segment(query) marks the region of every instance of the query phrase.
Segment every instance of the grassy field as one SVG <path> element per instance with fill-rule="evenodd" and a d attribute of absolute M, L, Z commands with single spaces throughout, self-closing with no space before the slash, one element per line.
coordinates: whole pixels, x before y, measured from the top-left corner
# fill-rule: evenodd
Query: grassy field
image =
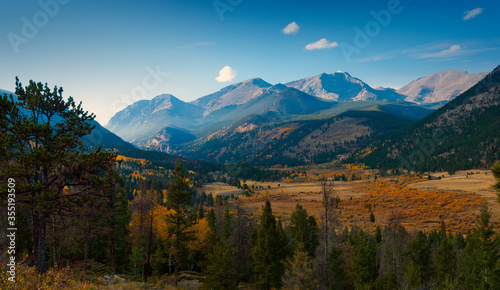
<path fill-rule="evenodd" d="M 374 182 L 373 173 L 368 171 L 362 174 L 358 171 L 358 176 L 365 176 L 362 180 L 334 182 L 335 196 L 340 198 L 341 202 L 337 211 L 341 227 L 347 226 L 351 227 L 355 225 L 368 230 L 374 230 L 377 225 L 385 226 L 390 214 L 401 214 L 403 225 L 410 230 L 423 230 L 438 229 L 443 219 L 448 230 L 465 232 L 474 227 L 476 214 L 483 203 L 487 202 L 493 213 L 492 221 L 496 229 L 500 229 L 500 206 L 496 200 L 496 193 L 492 187 L 494 180 L 492 174 L 484 170 L 470 170 L 476 174 L 468 174 L 464 171 L 451 176 L 446 173 L 431 174 L 436 177 L 440 176 L 441 180 L 428 180 L 426 176 L 399 177 L 379 178 Z M 286 224 L 296 204 L 300 203 L 319 220 L 323 212 L 319 182 L 263 183 L 247 181 L 248 185 L 261 185 L 265 188 L 254 190 L 255 194 L 251 197 L 242 197 L 239 202 L 245 209 L 256 213 L 268 197 L 272 203 L 273 210 Z M 375 223 L 369 222 L 369 216 L 372 211 L 375 217 Z"/>
<path fill-rule="evenodd" d="M 200 192 L 204 192 L 207 194 L 212 193 L 214 196 L 217 195 L 240 190 L 237 187 L 228 185 L 228 184 L 220 182 L 216 182 L 212 183 L 206 184 L 201 188 L 197 190 Z"/>

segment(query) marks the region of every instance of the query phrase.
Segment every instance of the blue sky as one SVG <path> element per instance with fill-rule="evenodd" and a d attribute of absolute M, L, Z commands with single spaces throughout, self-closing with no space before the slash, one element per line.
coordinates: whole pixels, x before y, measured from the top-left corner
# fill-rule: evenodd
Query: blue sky
<path fill-rule="evenodd" d="M 22 0 L 0 0 L 0 65 L 0 89 L 13 90 L 15 75 L 25 83 L 30 79 L 64 87 L 66 96 L 70 95 L 83 102 L 84 108 L 95 113 L 99 122 L 105 124 L 112 115 L 125 106 L 143 98 L 150 99 L 161 93 L 170 93 L 183 100 L 190 101 L 234 83 L 258 76 L 271 83 L 283 83 L 326 72 L 345 71 L 374 87 L 381 86 L 400 87 L 417 78 L 448 69 L 466 70 L 473 73 L 490 71 L 500 64 L 500 33 L 497 28 L 500 5 L 497 1 L 429 1 L 425 0 L 353 1 L 294 1 L 228 0 L 173 1 L 165 0 L 134 1 L 56 0 L 26 1 Z M 287 32 L 282 30 L 293 21 Z"/>

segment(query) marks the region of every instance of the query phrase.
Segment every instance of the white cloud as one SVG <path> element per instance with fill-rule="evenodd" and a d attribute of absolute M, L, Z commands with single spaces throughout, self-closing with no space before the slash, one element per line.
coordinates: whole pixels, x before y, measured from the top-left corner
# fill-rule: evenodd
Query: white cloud
<path fill-rule="evenodd" d="M 300 28 L 300 26 L 295 22 L 290 22 L 282 31 L 283 33 L 289 35 L 293 35 L 297 34 Z"/>
<path fill-rule="evenodd" d="M 460 45 L 447 42 L 442 42 L 438 43 L 432 43 L 418 46 L 410 49 L 405 49 L 400 54 L 417 59 L 426 59 L 432 61 L 445 61 L 454 60 L 460 57 L 482 53 L 487 51 L 498 50 L 500 49 L 498 46 L 492 46 L 492 43 L 468 42 L 460 43 Z"/>
<path fill-rule="evenodd" d="M 318 41 L 313 43 L 311 43 L 305 46 L 305 49 L 309 50 L 324 49 L 337 47 L 340 45 L 336 42 L 327 42 L 329 41 L 325 38 L 323 38 Z"/>
<path fill-rule="evenodd" d="M 428 58 L 440 58 L 456 56 L 462 53 L 462 47 L 459 45 L 452 45 L 447 49 L 445 49 L 441 51 L 437 52 L 430 53 L 418 55 L 417 58 L 423 59 Z"/>
<path fill-rule="evenodd" d="M 236 76 L 237 75 L 237 71 L 228 66 L 224 66 L 219 72 L 219 76 L 215 78 L 218 82 L 229 82 L 233 80 Z"/>
<path fill-rule="evenodd" d="M 471 19 L 475 17 L 483 12 L 483 8 L 478 8 L 480 7 L 476 8 L 475 9 L 466 11 L 462 14 L 464 14 L 463 21 Z"/>

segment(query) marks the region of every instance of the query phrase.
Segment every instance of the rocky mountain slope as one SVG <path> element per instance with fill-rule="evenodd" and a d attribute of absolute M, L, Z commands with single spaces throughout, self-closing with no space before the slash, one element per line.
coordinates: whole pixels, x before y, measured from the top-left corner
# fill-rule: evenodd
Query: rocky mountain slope
<path fill-rule="evenodd" d="M 406 101 L 421 104 L 437 103 L 450 101 L 463 92 L 474 85 L 486 76 L 487 73 L 470 74 L 466 71 L 451 70 L 447 70 L 432 75 L 420 78 L 411 82 L 405 86 L 397 90 L 397 93 L 407 96 L 405 99 Z"/>
<path fill-rule="evenodd" d="M 361 158 L 352 157 L 354 160 L 363 162 L 375 168 L 404 168 L 423 172 L 446 170 L 451 172 L 462 169 L 481 168 L 488 168 L 494 160 L 500 159 L 500 67 L 498 67 L 475 85 L 467 90 L 450 102 L 421 120 L 402 130 L 386 136 L 372 144 L 373 153 Z"/>
<path fill-rule="evenodd" d="M 164 94 L 156 97 L 151 100 L 141 100 L 127 107 L 113 116 L 105 127 L 120 136 L 125 140 L 133 143 L 144 138 L 149 138 L 153 136 L 161 130 L 167 127 L 192 128 L 196 126 L 195 120 L 200 119 L 203 115 L 204 110 L 198 106 L 184 102 L 169 94 Z"/>
<path fill-rule="evenodd" d="M 314 96 L 329 100 L 342 101 L 357 101 L 376 100 L 399 101 L 404 100 L 405 96 L 399 94 L 393 90 L 388 90 L 382 89 L 378 90 L 374 89 L 359 79 L 353 77 L 349 74 L 345 72 L 337 72 L 333 74 L 327 74 L 325 73 L 284 84 L 287 86 L 292 87 Z"/>
<path fill-rule="evenodd" d="M 204 114 L 205 116 L 216 110 L 233 105 L 240 105 L 245 103 L 260 95 L 264 89 L 271 87 L 272 85 L 259 78 L 254 78 L 228 86 L 212 94 L 200 98 L 192 102 L 192 104 L 205 109 Z"/>

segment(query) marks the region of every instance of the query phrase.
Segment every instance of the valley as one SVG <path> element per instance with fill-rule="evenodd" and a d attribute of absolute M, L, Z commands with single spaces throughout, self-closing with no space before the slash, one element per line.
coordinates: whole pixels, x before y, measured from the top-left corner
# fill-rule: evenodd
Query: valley
<path fill-rule="evenodd" d="M 298 88 L 270 84 L 259 79 L 252 79 L 229 87 L 191 103 L 186 103 L 171 95 L 161 95 L 149 101 L 139 101 L 116 115 L 106 128 L 83 114 L 81 121 L 67 120 L 67 126 L 82 126 L 74 130 L 81 138 L 74 137 L 74 158 L 57 162 L 50 178 L 66 185 L 59 192 L 57 210 L 75 213 L 66 215 L 53 212 L 52 232 L 46 238 L 51 245 L 49 262 L 59 281 L 63 277 L 75 285 L 79 281 L 109 287 L 169 287 L 177 285 L 195 289 L 216 284 L 230 273 L 231 284 L 254 289 L 259 270 L 254 264 L 269 260 L 282 270 L 273 278 L 276 283 L 288 283 L 292 263 L 300 263 L 296 255 L 305 255 L 309 261 L 308 272 L 326 263 L 348 274 L 345 284 L 360 285 L 352 278 L 360 272 L 354 265 L 371 264 L 392 265 L 387 251 L 397 252 L 406 271 L 411 271 L 414 247 L 426 247 L 429 259 L 441 264 L 438 255 L 448 242 L 454 245 L 450 252 L 462 253 L 455 263 L 463 266 L 465 259 L 481 254 L 475 244 L 483 240 L 481 233 L 500 233 L 500 209 L 498 191 L 500 176 L 499 149 L 500 67 L 496 69 L 481 81 L 434 111 L 421 104 L 405 102 L 395 90 L 374 89 L 345 73 L 321 76 L 293 84 Z M 18 87 L 12 100 L 2 97 L 9 118 L 18 119 L 20 115 L 39 116 L 30 105 L 23 104 L 25 92 Z M 44 129 L 33 133 L 54 143 L 43 131 L 60 125 L 70 113 L 61 110 L 57 118 L 42 118 L 30 126 Z M 390 284 L 388 275 L 404 275 L 395 270 L 390 274 L 381 266 L 372 270 L 374 277 L 366 283 Z M 332 88 L 321 84 L 323 80 L 350 82 L 346 90 L 333 93 Z M 35 267 L 24 264 L 21 273 L 25 284 L 40 285 L 27 274 Z M 73 265 L 73 272 L 58 272 L 55 264 Z M 66 227 L 74 231 L 75 239 L 62 239 Z M 22 159 L 52 165 L 50 159 Z M 81 188 L 91 188 L 84 198 L 79 198 Z M 26 240 L 30 232 L 24 229 L 19 236 Z M 261 257 L 261 251 L 278 256 L 271 258 Z M 177 261 L 174 267 L 183 273 L 172 273 L 172 260 Z M 21 122 L 15 122 L 12 128 L 27 126 Z M 358 258 L 365 249 L 371 249 L 363 258 Z M 8 154 L 22 154 L 22 147 Z M 14 138 L 3 138 L 4 142 L 16 142 Z M 29 207 L 22 207 L 23 214 L 29 213 Z M 6 162 L 3 169 L 17 164 Z M 61 159 L 61 151 L 51 153 Z M 112 271 L 121 274 L 110 279 Z M 25 253 L 31 246 L 22 244 Z M 325 285 L 330 282 L 319 274 Z M 338 275 L 330 268 L 328 275 Z M 305 84 L 315 87 L 306 91 Z M 74 259 L 74 250 L 81 254 Z M 21 220 L 28 230 L 27 220 Z M 47 273 L 43 279 L 53 279 Z M 329 262 L 326 257 L 338 258 Z"/>
<path fill-rule="evenodd" d="M 340 232 L 345 227 L 359 227 L 374 233 L 376 226 L 387 227 L 390 214 L 399 214 L 403 226 L 410 231 L 423 231 L 440 230 L 442 220 L 450 232 L 465 232 L 475 227 L 475 217 L 479 212 L 479 207 L 486 202 L 493 212 L 492 224 L 495 230 L 500 230 L 500 206 L 497 201 L 497 193 L 494 189 L 495 179 L 489 171 L 479 170 L 460 171 L 451 176 L 445 172 L 431 173 L 436 179 L 430 180 L 425 176 L 403 176 L 379 177 L 375 182 L 373 170 L 356 170 L 352 171 L 345 170 L 322 170 L 324 176 L 345 175 L 350 177 L 353 173 L 360 179 L 333 182 L 333 196 L 340 198 L 337 220 Z M 286 226 L 289 222 L 291 213 L 298 202 L 320 222 L 323 212 L 321 182 L 314 179 L 316 169 L 309 169 L 306 177 L 291 179 L 286 182 L 259 182 L 248 180 L 244 181 L 252 190 L 252 194 L 248 196 L 234 194 L 240 199 L 229 202 L 256 214 L 267 200 L 271 201 L 274 211 Z M 211 183 L 198 190 L 216 195 L 226 192 L 235 193 L 242 190 L 220 183 Z M 369 217 L 372 212 L 375 217 L 375 222 L 370 222 Z"/>
<path fill-rule="evenodd" d="M 277 1 L 216 0 L 212 1 L 3 1 L 0 90 L 0 229 L 0 290 L 24 290 L 159 289 L 168 290 L 377 290 L 408 289 L 479 290 L 500 289 L 500 35 L 497 28 L 499 1 Z"/>

